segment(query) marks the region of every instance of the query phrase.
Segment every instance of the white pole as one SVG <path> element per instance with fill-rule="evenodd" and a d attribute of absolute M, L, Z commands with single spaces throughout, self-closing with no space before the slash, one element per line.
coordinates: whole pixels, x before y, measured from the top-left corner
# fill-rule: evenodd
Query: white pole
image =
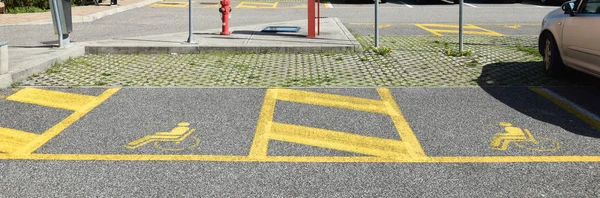
<path fill-rule="evenodd" d="M 464 14 L 463 10 L 464 4 L 464 0 L 460 0 L 459 11 L 459 55 L 462 56 L 463 46 L 463 26 Z"/>
<path fill-rule="evenodd" d="M 60 48 L 64 47 L 63 40 L 63 35 L 61 21 L 59 10 L 60 10 L 58 6 L 57 0 L 51 0 L 52 5 L 54 12 L 54 14 L 56 18 L 56 22 L 55 26 L 57 27 L 58 34 L 58 38 L 59 48 Z"/>
<path fill-rule="evenodd" d="M 375 47 L 379 47 L 379 23 L 378 18 L 379 4 L 379 0 L 375 0 Z"/>
<path fill-rule="evenodd" d="M 189 0 L 189 7 L 188 5 L 189 9 L 189 36 L 187 42 L 189 43 L 193 43 L 194 41 L 193 37 L 193 33 L 192 29 L 193 31 L 192 20 L 192 0 Z"/>

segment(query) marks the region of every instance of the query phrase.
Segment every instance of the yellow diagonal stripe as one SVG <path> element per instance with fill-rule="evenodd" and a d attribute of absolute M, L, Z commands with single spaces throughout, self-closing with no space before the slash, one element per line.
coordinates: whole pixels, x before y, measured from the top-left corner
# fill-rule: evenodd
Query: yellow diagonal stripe
<path fill-rule="evenodd" d="M 268 89 L 266 92 L 263 104 L 257 125 L 255 134 L 251 148 L 249 154 L 250 157 L 258 157 L 262 158 L 267 156 L 268 146 L 269 139 L 266 136 L 266 134 L 270 133 L 274 112 L 276 101 L 276 99 L 278 96 L 279 89 Z"/>
<path fill-rule="evenodd" d="M 273 122 L 271 132 L 266 135 L 271 139 L 307 145 L 357 153 L 382 157 L 386 157 L 409 156 L 401 141 L 353 134 L 316 128 L 300 126 L 294 125 Z"/>
<path fill-rule="evenodd" d="M 394 125 L 406 148 L 412 157 L 425 157 L 426 155 L 422 147 L 413 131 L 408 122 L 401 112 L 399 107 L 388 88 L 377 88 L 377 91 L 383 100 L 387 107 L 390 116 Z"/>
<path fill-rule="evenodd" d="M 0 127 L 0 152 L 10 153 L 14 152 L 19 149 L 20 149 L 29 142 L 39 136 L 39 135 L 32 133 L 13 129 Z"/>
<path fill-rule="evenodd" d="M 120 88 L 113 88 L 107 90 L 99 96 L 93 98 L 93 100 L 77 109 L 75 109 L 75 112 L 38 136 L 22 148 L 12 153 L 14 155 L 29 155 L 43 145 L 59 134 L 65 129 L 72 125 L 75 122 L 102 103 L 114 94 L 120 90 Z"/>
<path fill-rule="evenodd" d="M 96 97 L 92 96 L 77 94 L 56 91 L 46 90 L 34 88 L 25 88 L 10 96 L 6 99 L 13 101 L 33 104 L 55 108 L 70 110 L 74 111 L 81 108 L 95 99 Z"/>
<path fill-rule="evenodd" d="M 278 94 L 277 99 L 280 100 L 291 102 L 301 103 L 313 105 L 333 107 L 361 111 L 384 114 L 388 114 L 385 104 L 380 100 L 376 100 L 368 99 L 346 96 L 330 94 L 312 92 L 296 90 L 280 89 Z"/>

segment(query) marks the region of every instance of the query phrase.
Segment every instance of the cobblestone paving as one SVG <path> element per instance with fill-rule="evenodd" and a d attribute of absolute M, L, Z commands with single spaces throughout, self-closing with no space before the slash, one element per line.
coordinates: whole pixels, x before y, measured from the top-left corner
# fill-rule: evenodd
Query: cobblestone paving
<path fill-rule="evenodd" d="M 268 87 L 360 87 L 383 86 L 591 86 L 589 77 L 578 76 L 564 79 L 555 79 L 544 76 L 541 58 L 537 52 L 536 37 L 465 37 L 465 56 L 454 56 L 448 54 L 457 52 L 457 37 L 413 36 L 390 36 L 381 38 L 381 45 L 395 50 L 387 55 L 379 55 L 371 50 L 358 53 L 305 53 L 301 54 L 269 53 L 211 53 L 184 55 L 169 54 L 153 55 L 89 55 L 67 61 L 63 64 L 57 64 L 45 72 L 35 75 L 18 85 L 29 86 L 153 86 Z M 357 36 L 357 40 L 367 49 L 371 49 L 373 44 L 372 37 Z"/>

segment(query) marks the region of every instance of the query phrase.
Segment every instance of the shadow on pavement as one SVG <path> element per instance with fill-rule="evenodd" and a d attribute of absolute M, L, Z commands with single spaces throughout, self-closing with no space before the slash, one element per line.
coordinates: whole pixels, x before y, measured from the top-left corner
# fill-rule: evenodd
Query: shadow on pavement
<path fill-rule="evenodd" d="M 598 91 L 600 86 L 600 80 L 589 75 L 579 72 L 574 72 L 568 77 L 557 79 L 546 77 L 543 73 L 543 69 L 542 62 L 535 62 L 517 62 L 495 63 L 484 66 L 481 74 L 477 79 L 477 84 L 491 96 L 504 104 L 517 111 L 532 118 L 557 126 L 576 134 L 589 137 L 600 138 L 600 132 L 596 130 L 582 121 L 569 121 L 565 116 L 567 111 L 557 112 L 555 110 L 560 108 L 550 101 L 545 99 L 534 92 L 528 90 L 527 86 L 541 86 L 550 89 L 558 87 L 562 89 L 562 92 L 553 92 L 566 98 L 596 115 L 600 112 L 594 112 L 586 106 L 598 106 L 598 100 L 574 100 L 573 97 L 578 98 L 600 98 Z M 577 102 L 583 102 L 586 104 L 577 104 Z M 571 95 L 569 97 L 561 95 Z"/>

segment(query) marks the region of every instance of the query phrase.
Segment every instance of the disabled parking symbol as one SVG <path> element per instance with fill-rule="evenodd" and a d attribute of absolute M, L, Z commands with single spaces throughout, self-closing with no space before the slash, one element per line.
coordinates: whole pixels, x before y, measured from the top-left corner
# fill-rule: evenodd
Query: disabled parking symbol
<path fill-rule="evenodd" d="M 523 149 L 528 150 L 542 152 L 549 152 L 554 151 L 560 148 L 560 143 L 557 141 L 550 138 L 540 137 L 541 136 L 534 137 L 529 129 L 516 127 L 510 123 L 506 122 L 500 122 L 499 125 L 503 127 L 505 131 L 498 133 L 493 136 L 489 146 L 490 149 L 504 151 L 508 149 L 509 145 L 512 143 L 516 146 Z"/>
<path fill-rule="evenodd" d="M 160 150 L 173 151 L 179 151 L 187 149 L 191 149 L 196 147 L 200 144 L 200 139 L 194 136 L 189 136 L 197 129 L 190 129 L 189 126 L 190 124 L 186 122 L 181 122 L 169 132 L 157 132 L 152 135 L 145 136 L 139 139 L 133 141 L 124 146 L 124 147 L 132 150 L 150 143 L 154 143 L 154 147 Z M 185 141 L 190 137 L 194 141 Z"/>

